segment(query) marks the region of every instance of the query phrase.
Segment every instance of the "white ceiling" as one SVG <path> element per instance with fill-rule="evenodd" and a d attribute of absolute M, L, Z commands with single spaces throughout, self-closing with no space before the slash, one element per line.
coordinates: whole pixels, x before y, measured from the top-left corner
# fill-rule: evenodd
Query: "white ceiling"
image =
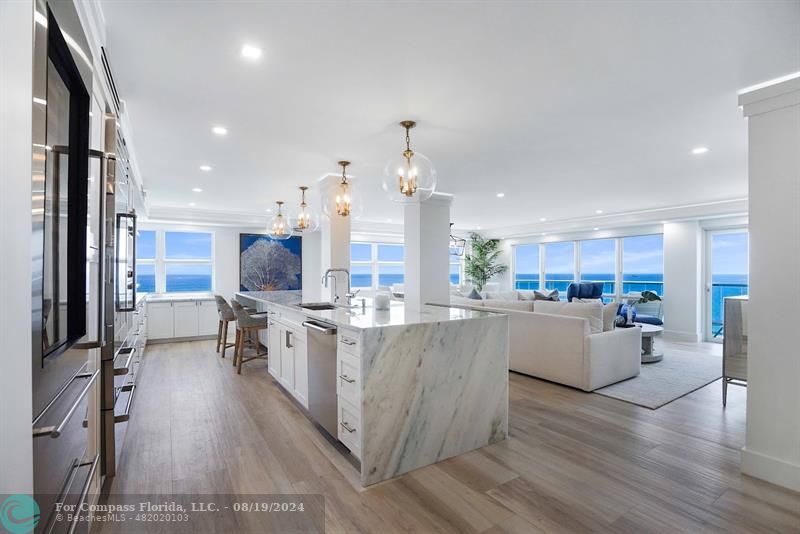
<path fill-rule="evenodd" d="M 407 118 L 418 120 L 411 146 L 431 158 L 439 173 L 439 190 L 454 194 L 453 220 L 462 228 L 487 228 L 592 216 L 599 209 L 612 213 L 746 197 L 746 125 L 737 106 L 738 89 L 800 70 L 800 1 L 604 2 L 461 3 L 213 2 L 106 0 L 102 5 L 107 24 L 109 54 L 121 97 L 126 101 L 138 162 L 151 206 L 231 211 L 262 215 L 277 199 L 298 202 L 297 185 L 315 185 L 319 176 L 337 171 L 336 160 L 350 158 L 366 220 L 400 222 L 403 209 L 387 200 L 380 186 L 383 163 L 403 150 L 403 131 L 396 123 Z M 263 47 L 261 61 L 249 63 L 238 54 L 244 42 Z M 216 123 L 228 127 L 230 134 L 222 139 L 209 131 Z M 712 149 L 702 157 L 690 154 L 691 148 L 702 145 Z M 201 163 L 214 166 L 210 174 L 198 170 Z"/>

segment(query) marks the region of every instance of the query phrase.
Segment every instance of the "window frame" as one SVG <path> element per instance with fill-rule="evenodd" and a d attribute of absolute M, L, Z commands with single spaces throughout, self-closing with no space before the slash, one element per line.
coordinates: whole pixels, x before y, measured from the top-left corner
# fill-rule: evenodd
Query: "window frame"
<path fill-rule="evenodd" d="M 512 267 L 511 278 L 512 287 L 516 291 L 530 291 L 534 289 L 518 289 L 516 260 L 517 256 L 516 247 L 529 247 L 534 246 L 538 247 L 539 277 L 537 291 L 546 287 L 546 249 L 549 244 L 571 242 L 573 246 L 573 274 L 577 282 L 590 280 L 581 280 L 583 275 L 581 263 L 582 249 L 582 243 L 590 241 L 604 240 L 609 241 L 613 240 L 615 244 L 614 258 L 615 262 L 614 277 L 614 293 L 603 293 L 603 300 L 620 302 L 629 297 L 631 293 L 624 293 L 624 239 L 631 238 L 661 235 L 662 250 L 661 281 L 652 283 L 660 283 L 663 291 L 663 278 L 664 274 L 663 257 L 663 233 L 653 232 L 655 233 L 637 234 L 614 237 L 592 237 L 584 239 L 555 241 L 545 241 L 526 243 L 519 243 L 512 245 L 511 260 Z"/>
<path fill-rule="evenodd" d="M 135 259 L 137 266 L 148 264 L 155 265 L 155 294 L 167 294 L 198 293 L 207 291 L 166 292 L 166 272 L 168 264 L 186 264 L 211 265 L 211 287 L 208 292 L 216 292 L 216 260 L 215 253 L 216 233 L 212 231 L 200 230 L 153 228 L 143 228 L 139 231 L 155 231 L 155 239 L 156 255 L 155 259 Z M 201 258 L 190 258 L 182 259 L 166 257 L 166 233 L 182 233 L 207 234 L 211 236 L 211 259 Z"/>

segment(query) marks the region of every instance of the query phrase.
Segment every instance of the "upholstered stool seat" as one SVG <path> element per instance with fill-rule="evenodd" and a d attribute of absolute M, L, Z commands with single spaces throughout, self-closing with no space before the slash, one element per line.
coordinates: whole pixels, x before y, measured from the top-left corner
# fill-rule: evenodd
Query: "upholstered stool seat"
<path fill-rule="evenodd" d="M 230 347 L 234 347 L 235 343 L 228 343 L 228 323 L 236 320 L 233 310 L 226 300 L 221 295 L 215 295 L 215 300 L 217 307 L 219 318 L 218 334 L 217 339 L 216 351 L 220 353 L 220 347 L 222 347 L 221 357 L 224 358 L 226 349 Z"/>
<path fill-rule="evenodd" d="M 259 345 L 257 338 L 258 331 L 267 329 L 267 317 L 256 314 L 249 314 L 241 304 L 234 300 L 232 303 L 232 307 L 236 320 L 236 335 L 234 355 L 234 364 L 237 368 L 237 373 L 241 375 L 241 368 L 243 363 L 255 359 L 265 359 L 267 352 L 258 352 Z M 255 333 L 255 355 L 245 358 L 244 355 L 244 348 L 245 338 Z"/>

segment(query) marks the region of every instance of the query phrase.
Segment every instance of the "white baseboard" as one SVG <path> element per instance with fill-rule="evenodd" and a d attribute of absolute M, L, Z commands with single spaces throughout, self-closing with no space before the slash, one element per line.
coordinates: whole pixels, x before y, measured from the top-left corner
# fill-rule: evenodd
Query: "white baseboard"
<path fill-rule="evenodd" d="M 680 342 L 695 343 L 700 342 L 702 339 L 700 334 L 695 332 L 685 332 L 681 331 L 665 330 L 664 333 L 664 339 L 672 341 Z"/>
<path fill-rule="evenodd" d="M 800 465 L 784 460 L 765 455 L 761 453 L 743 448 L 741 458 L 741 469 L 742 473 L 746 474 L 795 491 L 800 491 Z"/>

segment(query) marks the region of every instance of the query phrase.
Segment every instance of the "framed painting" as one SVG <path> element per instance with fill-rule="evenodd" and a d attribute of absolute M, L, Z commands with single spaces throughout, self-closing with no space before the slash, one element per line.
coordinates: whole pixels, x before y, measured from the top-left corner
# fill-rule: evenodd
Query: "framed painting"
<path fill-rule="evenodd" d="M 242 233 L 240 237 L 240 291 L 264 291 L 297 290 L 302 289 L 302 238 L 297 235 L 285 240 L 272 240 L 267 235 Z"/>

